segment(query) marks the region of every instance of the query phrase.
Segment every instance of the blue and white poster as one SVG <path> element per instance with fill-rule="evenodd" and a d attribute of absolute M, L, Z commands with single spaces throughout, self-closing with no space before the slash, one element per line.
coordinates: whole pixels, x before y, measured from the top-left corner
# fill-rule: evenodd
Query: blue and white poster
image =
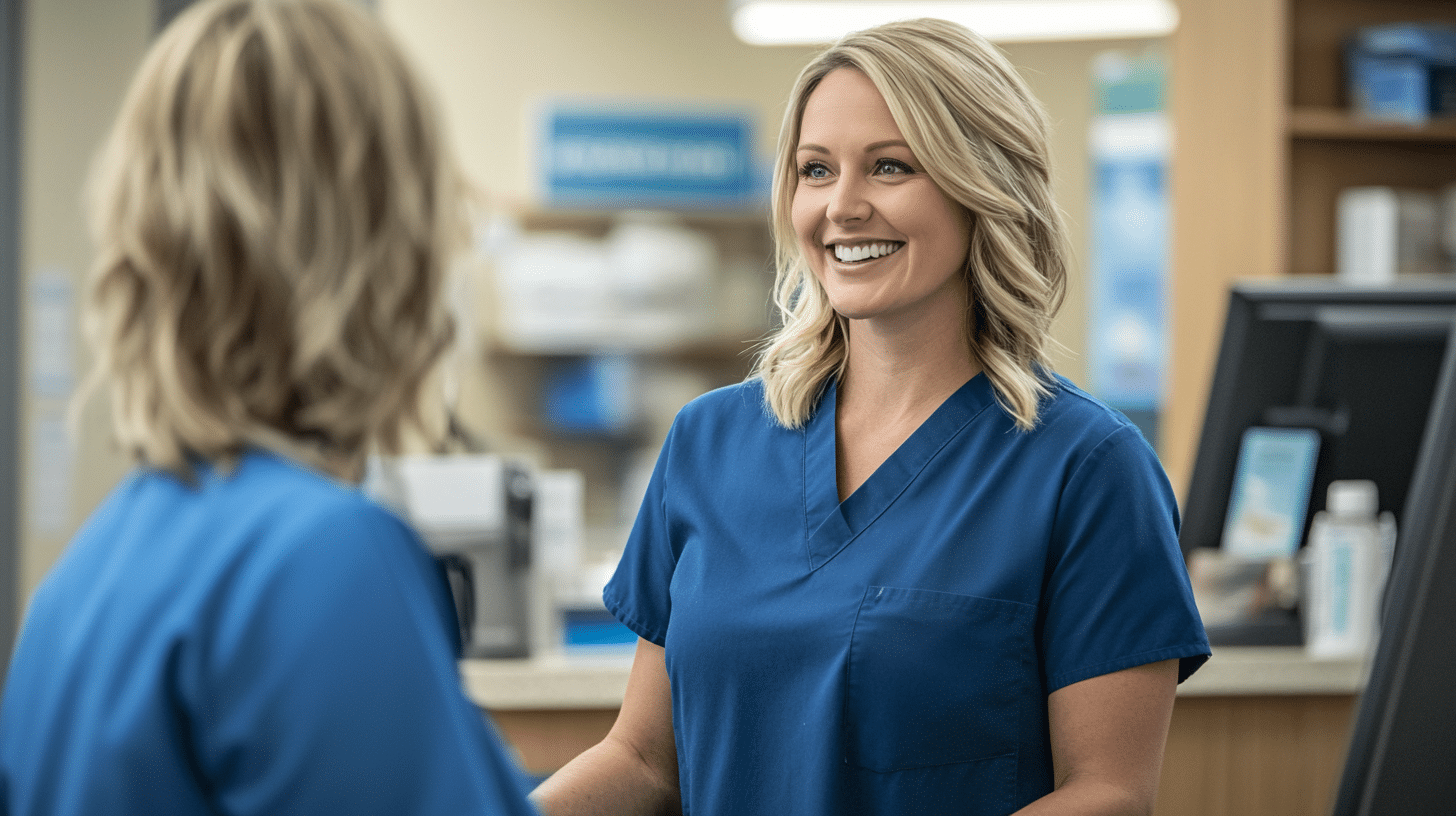
<path fill-rule="evenodd" d="M 1088 357 L 1090 391 L 1135 421 L 1148 439 L 1155 442 L 1166 377 L 1168 338 L 1166 314 L 1169 214 L 1166 175 L 1171 132 L 1163 106 L 1165 72 L 1161 59 L 1152 54 L 1134 57 L 1118 51 L 1101 54 L 1094 65 L 1097 107 L 1089 139 L 1093 180 L 1091 218 L 1091 276 Z"/>
<path fill-rule="evenodd" d="M 764 191 L 756 189 L 752 118 L 744 112 L 701 110 L 690 107 L 650 106 L 602 100 L 595 102 L 552 103 L 544 108 L 538 152 L 544 201 L 552 206 L 696 208 L 744 209 L 759 202 Z"/>

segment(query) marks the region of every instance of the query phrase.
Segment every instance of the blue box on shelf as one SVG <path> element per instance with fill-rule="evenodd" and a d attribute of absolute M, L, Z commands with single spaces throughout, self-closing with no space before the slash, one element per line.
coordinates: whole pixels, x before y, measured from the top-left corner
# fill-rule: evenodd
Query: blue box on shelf
<path fill-rule="evenodd" d="M 1456 26 L 1413 22 L 1373 26 L 1359 29 L 1349 43 L 1346 54 L 1352 106 L 1356 113 L 1367 118 L 1419 126 L 1434 117 L 1456 115 Z"/>

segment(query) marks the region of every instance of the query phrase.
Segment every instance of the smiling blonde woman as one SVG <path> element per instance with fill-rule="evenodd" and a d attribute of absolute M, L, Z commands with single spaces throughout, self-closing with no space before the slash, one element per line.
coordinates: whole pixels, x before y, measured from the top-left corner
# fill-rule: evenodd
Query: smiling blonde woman
<path fill-rule="evenodd" d="M 1176 539 L 1177 505 L 1153 451 L 1132 424 L 1049 370 L 1047 327 L 1066 278 L 1062 232 L 1051 198 L 1043 113 L 1001 54 L 983 39 L 951 23 L 923 19 L 852 33 L 813 62 L 797 82 L 782 131 L 773 195 L 783 324 L 749 381 L 701 396 L 679 411 L 604 602 L 640 639 L 621 712 L 608 738 L 545 782 L 533 796 L 547 814 L 687 812 L 699 816 L 1144 814 L 1151 811 L 1177 682 L 1195 671 L 1209 653 Z"/>
<path fill-rule="evenodd" d="M 965 327 L 974 355 L 1022 430 L 1035 424 L 1039 400 L 1047 395 L 1051 322 L 1064 298 L 1068 239 L 1053 197 L 1046 112 L 1005 57 L 973 32 L 940 20 L 923 20 L 904 26 L 860 32 L 846 38 L 805 67 L 795 84 L 780 137 L 772 197 L 778 268 L 774 297 L 784 321 L 755 366 L 775 415 L 788 427 L 799 427 L 809 416 L 827 378 L 842 373 L 847 359 L 847 330 L 812 270 L 793 229 L 792 210 L 797 190 L 798 146 L 803 110 L 825 76 L 840 68 L 855 68 L 879 88 L 908 145 L 939 189 L 970 216 L 970 246 L 959 271 L 969 285 Z"/>

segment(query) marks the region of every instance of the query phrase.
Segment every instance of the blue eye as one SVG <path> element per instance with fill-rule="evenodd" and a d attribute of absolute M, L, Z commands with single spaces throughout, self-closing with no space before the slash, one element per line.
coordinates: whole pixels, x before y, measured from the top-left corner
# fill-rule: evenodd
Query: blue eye
<path fill-rule="evenodd" d="M 876 174 L 884 175 L 911 174 L 915 172 L 910 166 L 897 160 L 885 158 L 877 161 L 874 170 Z"/>
<path fill-rule="evenodd" d="M 810 161 L 801 166 L 798 171 L 799 175 L 804 178 L 811 179 L 822 179 L 826 178 L 830 175 L 829 170 L 822 162 Z"/>

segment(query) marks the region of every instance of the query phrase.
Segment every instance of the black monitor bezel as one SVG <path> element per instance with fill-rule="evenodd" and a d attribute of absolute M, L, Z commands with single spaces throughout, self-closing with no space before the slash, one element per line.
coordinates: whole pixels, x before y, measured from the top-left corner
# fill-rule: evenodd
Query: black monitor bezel
<path fill-rule="evenodd" d="M 1449 692 L 1450 678 L 1456 674 L 1456 647 L 1452 646 L 1451 627 L 1456 618 L 1456 334 L 1453 330 L 1413 479 L 1387 590 L 1380 640 L 1365 689 L 1360 696 L 1333 813 L 1338 816 L 1436 812 L 1433 807 L 1448 808 L 1456 798 L 1456 755 L 1450 748 L 1451 731 L 1456 727 L 1456 698 Z"/>
<path fill-rule="evenodd" d="M 1216 546 L 1224 523 L 1237 457 L 1237 446 L 1228 443 L 1243 432 L 1236 403 L 1241 397 L 1236 385 L 1242 360 L 1248 353 L 1249 336 L 1261 313 L 1272 308 L 1286 308 L 1314 312 L 1322 307 L 1373 307 L 1435 306 L 1456 307 L 1456 279 L 1419 278 L 1381 287 L 1357 287 L 1326 280 L 1287 279 L 1238 282 L 1231 288 L 1223 335 L 1206 405 L 1199 443 L 1183 502 L 1180 541 L 1185 557 L 1198 546 Z"/>

